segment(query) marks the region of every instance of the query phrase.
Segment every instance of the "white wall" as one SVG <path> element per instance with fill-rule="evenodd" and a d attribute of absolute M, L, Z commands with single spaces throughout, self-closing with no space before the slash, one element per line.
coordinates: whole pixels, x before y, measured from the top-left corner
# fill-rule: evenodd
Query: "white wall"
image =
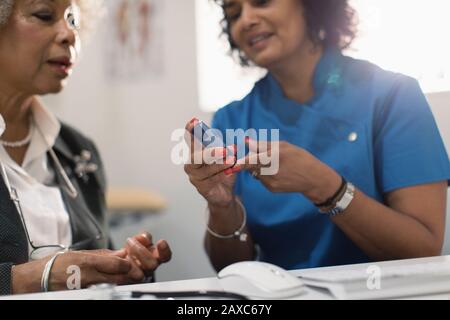
<path fill-rule="evenodd" d="M 448 153 L 450 157 L 450 92 L 444 92 L 440 93 L 428 94 L 428 100 L 430 104 L 432 109 L 442 136 Z M 450 255 L 450 190 L 449 188 L 447 203 L 446 235 L 444 242 L 443 254 Z"/>
<path fill-rule="evenodd" d="M 169 140 L 173 130 L 184 126 L 185 122 L 195 115 L 209 121 L 210 115 L 201 113 L 198 106 L 195 40 L 195 8 L 193 0 L 165 0 L 166 15 L 164 20 L 165 40 L 164 44 L 165 74 L 161 78 L 142 82 L 118 85 L 106 81 L 103 73 L 102 36 L 107 36 L 107 23 L 103 24 L 103 31 L 98 33 L 84 52 L 84 57 L 64 93 L 60 95 L 46 98 L 47 103 L 58 116 L 77 127 L 95 140 L 103 156 L 110 185 L 137 185 L 158 191 L 168 199 L 169 207 L 164 213 L 127 226 L 113 233 L 114 239 L 119 246 L 127 237 L 142 230 L 150 230 L 156 238 L 167 238 L 171 244 L 174 254 L 172 262 L 158 270 L 158 280 L 186 279 L 210 276 L 214 274 L 204 253 L 202 241 L 204 229 L 204 203 L 188 182 L 182 167 L 173 165 L 170 159 L 170 153 L 173 143 Z M 430 100 L 448 149 L 450 149 L 450 93 L 430 95 Z M 450 253 L 450 236 L 446 241 L 446 252 Z M 447 222 L 450 231 L 450 218 Z"/>

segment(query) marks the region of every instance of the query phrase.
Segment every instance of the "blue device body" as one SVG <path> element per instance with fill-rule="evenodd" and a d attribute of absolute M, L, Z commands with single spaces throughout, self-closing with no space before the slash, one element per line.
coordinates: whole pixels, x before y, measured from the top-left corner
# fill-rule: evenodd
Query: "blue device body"
<path fill-rule="evenodd" d="M 226 146 L 221 133 L 218 129 L 211 129 L 207 124 L 200 120 L 194 127 L 191 132 L 195 138 L 206 148 L 224 148 L 228 146 Z M 237 154 L 234 153 L 233 148 L 229 147 L 228 150 L 228 156 L 238 157 L 245 157 L 249 153 L 249 149 L 247 145 L 243 143 L 240 148 L 238 146 Z M 230 145 L 236 144 L 239 146 L 234 140 Z"/>
<path fill-rule="evenodd" d="M 215 134 L 215 130 L 211 130 L 211 128 L 202 121 L 200 121 L 193 127 L 192 132 L 193 136 L 200 142 L 201 142 L 204 147 L 210 148 L 214 148 L 225 147 L 225 146 L 222 135 Z"/>

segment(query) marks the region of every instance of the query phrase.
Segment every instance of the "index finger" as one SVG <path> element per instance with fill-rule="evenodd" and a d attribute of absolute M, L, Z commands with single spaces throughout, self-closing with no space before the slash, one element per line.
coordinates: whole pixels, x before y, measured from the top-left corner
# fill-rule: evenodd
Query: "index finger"
<path fill-rule="evenodd" d="M 171 260 L 172 254 L 172 252 L 168 244 L 165 240 L 159 240 L 156 245 L 156 247 L 151 250 L 154 257 L 161 263 L 165 263 Z"/>
<path fill-rule="evenodd" d="M 192 147 L 194 144 L 194 136 L 192 133 L 195 126 L 199 121 L 198 119 L 194 117 L 193 119 L 192 119 L 186 124 L 185 129 L 186 131 L 184 137 L 186 142 L 191 149 L 191 150 L 193 149 Z"/>
<path fill-rule="evenodd" d="M 190 164 L 194 164 L 195 169 L 199 168 L 203 166 L 203 163 L 201 163 L 195 164 L 196 155 L 198 156 L 203 155 L 203 151 L 205 150 L 205 146 L 199 141 L 195 137 L 193 131 L 196 125 L 200 122 L 197 118 L 193 118 L 191 121 L 186 124 L 184 137 L 185 141 L 189 148 L 190 152 Z"/>

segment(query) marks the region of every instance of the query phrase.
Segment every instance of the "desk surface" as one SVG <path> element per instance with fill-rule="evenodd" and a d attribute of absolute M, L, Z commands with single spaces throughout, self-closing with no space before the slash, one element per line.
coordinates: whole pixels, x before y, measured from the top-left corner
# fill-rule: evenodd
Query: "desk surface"
<path fill-rule="evenodd" d="M 133 291 L 195 291 L 199 290 L 224 291 L 217 277 L 200 279 L 143 284 L 128 286 L 117 287 L 116 290 L 120 292 Z M 446 262 L 450 262 L 450 256 L 443 256 L 441 257 L 434 257 L 417 259 L 401 260 L 372 263 L 351 265 L 309 269 L 291 271 L 291 273 L 297 276 L 304 275 L 310 272 L 321 272 L 326 273 L 330 271 L 347 270 L 364 270 L 368 267 L 374 265 L 382 267 L 396 267 L 401 268 L 410 265 L 424 264 Z M 60 300 L 81 300 L 92 299 L 92 291 L 86 290 L 81 290 L 77 291 L 70 291 L 34 294 L 3 297 L 0 300 Z M 308 288 L 307 293 L 298 298 L 302 299 L 317 300 L 323 299 L 326 300 L 333 299 L 333 297 L 321 291 Z M 426 295 L 407 297 L 403 299 L 429 299 L 450 300 L 450 288 L 449 291 L 441 294 Z"/>

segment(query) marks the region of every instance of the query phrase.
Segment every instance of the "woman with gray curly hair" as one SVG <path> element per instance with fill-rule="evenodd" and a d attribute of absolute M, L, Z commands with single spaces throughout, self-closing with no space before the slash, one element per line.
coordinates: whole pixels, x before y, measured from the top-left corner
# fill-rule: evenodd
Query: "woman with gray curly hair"
<path fill-rule="evenodd" d="M 61 91 L 71 73 L 79 51 L 79 33 L 86 24 L 79 18 L 93 12 L 91 7 L 99 2 L 90 0 L 1 0 L 0 5 L 0 220 L 0 294 L 11 294 L 80 288 L 99 283 L 127 284 L 140 282 L 148 278 L 159 265 L 170 260 L 171 252 L 166 241 L 161 240 L 154 244 L 150 233 L 144 233 L 128 239 L 126 246 L 118 251 L 106 250 L 112 246 L 108 238 L 104 192 L 105 179 L 101 160 L 94 143 L 76 130 L 59 121 L 43 105 L 38 96 Z"/>

